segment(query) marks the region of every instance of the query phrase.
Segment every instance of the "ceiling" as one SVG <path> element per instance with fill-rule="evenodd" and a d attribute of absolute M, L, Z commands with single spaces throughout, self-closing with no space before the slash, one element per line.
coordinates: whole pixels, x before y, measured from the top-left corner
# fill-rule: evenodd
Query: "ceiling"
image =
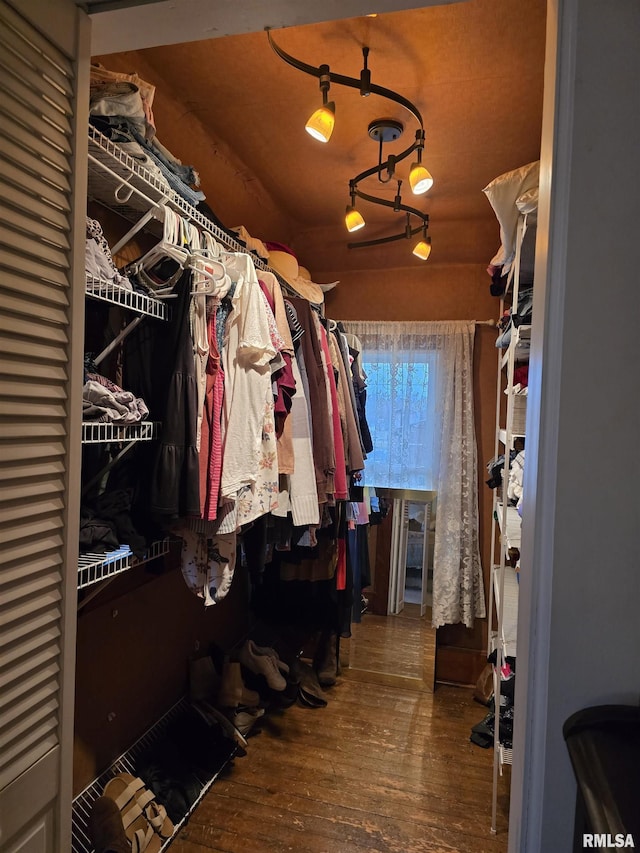
<path fill-rule="evenodd" d="M 546 0 L 467 0 L 463 2 L 273 30 L 274 40 L 288 53 L 310 65 L 329 64 L 332 72 L 358 78 L 362 64 L 362 45 L 368 45 L 372 82 L 394 90 L 416 104 L 422 115 L 427 138 L 423 161 L 434 177 L 434 187 L 424 196 L 412 196 L 408 186 L 408 168 L 413 156 L 398 166 L 403 202 L 429 213 L 433 250 L 430 262 L 487 262 L 499 246 L 497 222 L 482 189 L 493 178 L 539 157 L 542 106 Z M 336 126 L 329 144 L 318 143 L 304 132 L 305 119 L 321 103 L 318 80 L 287 65 L 271 49 L 265 31 L 149 48 L 99 60 L 109 67 L 134 67 L 137 59 L 152 76 L 158 91 L 164 89 L 180 99 L 183 113 L 197 119 L 204 132 L 231 149 L 245 173 L 254 174 L 290 223 L 296 242 L 312 244 L 320 265 L 327 269 L 403 265 L 405 256 L 411 258 L 406 240 L 377 249 L 345 250 L 349 239 L 343 223 L 350 178 L 377 162 L 378 146 L 366 133 L 372 119 L 391 116 L 406 126 L 401 139 L 384 147 L 385 155 L 401 151 L 413 141 L 418 124 L 406 109 L 375 94 L 363 99 L 357 90 L 333 85 L 330 96 L 336 103 Z M 358 202 L 368 224 L 356 236 L 367 240 L 403 230 L 405 218 L 392 210 Z M 396 180 L 382 185 L 374 177 L 360 185 L 363 190 L 392 200 L 397 190 Z M 207 163 L 197 163 L 209 199 L 216 195 L 207 184 Z M 319 262 L 323 247 L 334 256 L 331 263 Z"/>

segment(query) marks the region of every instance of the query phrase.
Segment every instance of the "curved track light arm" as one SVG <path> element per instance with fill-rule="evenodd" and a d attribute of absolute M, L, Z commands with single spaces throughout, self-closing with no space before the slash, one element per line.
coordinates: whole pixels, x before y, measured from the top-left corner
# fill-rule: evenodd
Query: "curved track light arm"
<path fill-rule="evenodd" d="M 421 114 L 417 107 L 410 101 L 392 90 L 375 84 L 370 84 L 368 88 L 370 93 L 379 95 L 401 105 L 413 115 L 423 130 L 423 122 Z M 283 61 L 302 72 L 319 78 L 321 74 L 320 68 L 308 64 L 290 55 L 280 48 L 274 41 L 271 34 L 271 30 L 267 28 L 267 33 L 271 46 L 275 52 Z M 329 72 L 330 82 L 360 90 L 361 88 L 361 79 Z"/>
<path fill-rule="evenodd" d="M 401 233 L 395 235 L 363 241 L 353 242 L 347 244 L 347 248 L 363 248 L 392 242 L 414 236 L 423 231 L 424 225 L 418 225 L 418 226 L 411 228 L 409 234 L 406 230 Z"/>
<path fill-rule="evenodd" d="M 357 196 L 365 201 L 372 203 L 389 207 L 397 211 L 404 211 L 417 217 L 424 223 L 418 227 L 428 226 L 429 219 L 429 215 L 417 209 L 402 203 L 398 204 L 394 201 L 380 198 L 364 193 L 356 187 L 353 187 L 353 191 Z"/>

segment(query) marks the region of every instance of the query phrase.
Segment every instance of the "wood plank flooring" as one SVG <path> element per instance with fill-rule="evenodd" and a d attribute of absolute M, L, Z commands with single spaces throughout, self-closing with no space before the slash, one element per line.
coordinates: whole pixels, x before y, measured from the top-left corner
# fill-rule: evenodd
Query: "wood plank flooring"
<path fill-rule="evenodd" d="M 439 685 L 433 694 L 414 679 L 398 677 L 390 685 L 381 674 L 346 668 L 335 687 L 327 691 L 329 706 L 314 710 L 297 705 L 265 716 L 261 731 L 250 737 L 246 756 L 236 759 L 224 777 L 217 780 L 172 844 L 170 853 L 285 853 L 505 853 L 507 847 L 508 777 L 500 779 L 498 835 L 490 835 L 492 753 L 469 743 L 470 727 L 484 717 L 485 709 L 473 701 L 469 690 Z"/>
<path fill-rule="evenodd" d="M 361 623 L 352 625 L 352 637 L 349 643 L 350 648 L 349 662 L 352 669 L 368 672 L 376 672 L 419 679 L 432 688 L 435 669 L 435 631 L 431 626 L 431 613 L 429 608 L 426 615 L 421 619 L 419 605 L 406 603 L 403 612 L 394 617 L 376 615 L 367 613 L 363 615 Z"/>

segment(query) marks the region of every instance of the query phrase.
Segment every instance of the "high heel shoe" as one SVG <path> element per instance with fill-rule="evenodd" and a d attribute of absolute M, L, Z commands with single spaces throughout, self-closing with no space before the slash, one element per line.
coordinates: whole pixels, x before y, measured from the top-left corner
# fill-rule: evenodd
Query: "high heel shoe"
<path fill-rule="evenodd" d="M 246 687 L 242 679 L 240 662 L 235 662 L 225 661 L 223 668 L 222 679 L 219 691 L 217 697 L 217 703 L 220 707 L 227 708 L 236 708 L 239 706 L 244 706 L 253 707 L 259 705 L 260 697 L 257 692 Z"/>

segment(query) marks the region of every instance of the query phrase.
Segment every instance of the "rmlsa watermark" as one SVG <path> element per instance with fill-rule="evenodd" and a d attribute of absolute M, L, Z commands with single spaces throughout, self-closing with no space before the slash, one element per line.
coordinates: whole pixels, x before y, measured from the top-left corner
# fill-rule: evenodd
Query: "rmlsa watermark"
<path fill-rule="evenodd" d="M 585 833 L 583 836 L 583 848 L 615 849 L 620 848 L 635 848 L 633 836 L 629 834 L 618 833 L 614 835 L 605 833 L 595 834 Z"/>

